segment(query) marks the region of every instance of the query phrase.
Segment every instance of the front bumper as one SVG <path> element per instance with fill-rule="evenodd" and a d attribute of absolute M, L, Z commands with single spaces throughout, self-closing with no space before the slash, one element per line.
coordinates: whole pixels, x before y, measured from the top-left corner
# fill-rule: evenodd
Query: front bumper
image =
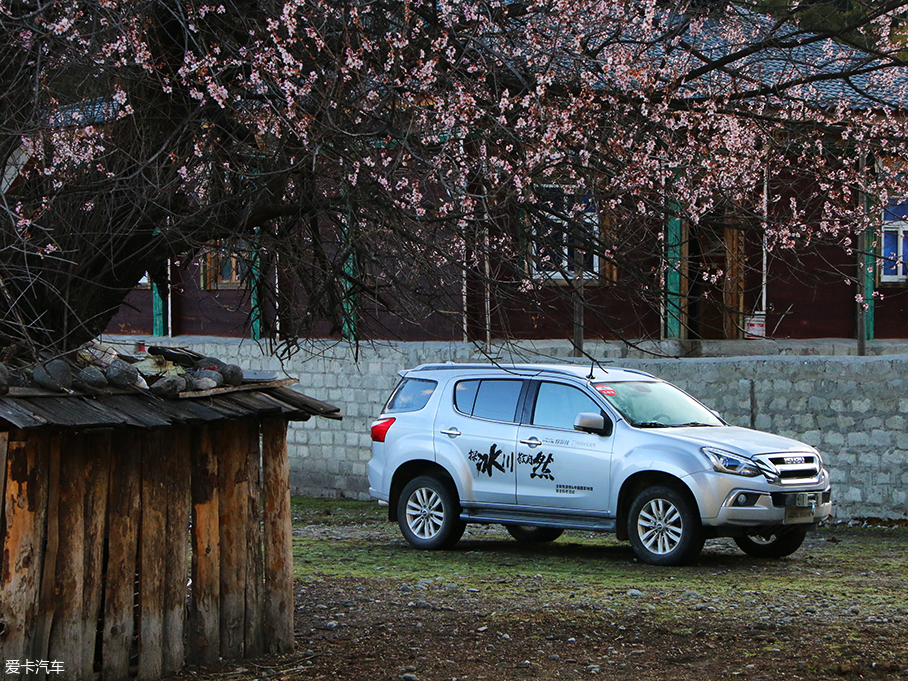
<path fill-rule="evenodd" d="M 767 527 L 798 524 L 815 524 L 828 518 L 832 511 L 831 488 L 827 471 L 822 471 L 818 479 L 798 484 L 772 484 L 761 478 L 749 478 L 705 472 L 691 476 L 701 494 L 697 495 L 703 526 L 717 528 L 718 534 L 723 534 L 721 528 L 728 527 L 733 535 L 736 529 L 752 527 Z"/>
<path fill-rule="evenodd" d="M 707 520 L 705 524 L 716 527 L 752 527 L 803 524 L 814 524 L 824 520 L 832 514 L 831 488 L 827 487 L 823 490 L 805 490 L 789 489 L 772 492 L 742 488 L 734 490 L 729 494 L 716 516 Z"/>

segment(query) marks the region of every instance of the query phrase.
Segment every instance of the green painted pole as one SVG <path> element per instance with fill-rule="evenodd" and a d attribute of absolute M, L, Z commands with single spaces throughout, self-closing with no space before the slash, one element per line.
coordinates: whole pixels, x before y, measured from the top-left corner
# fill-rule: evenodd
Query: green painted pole
<path fill-rule="evenodd" d="M 342 283 L 343 292 L 343 306 L 344 310 L 342 324 L 342 337 L 347 341 L 352 341 L 356 340 L 357 317 L 357 306 L 355 298 L 355 294 L 351 293 L 351 281 L 356 280 L 357 270 L 357 266 L 353 256 L 348 256 L 343 263 L 343 268 L 345 279 Z"/>
<path fill-rule="evenodd" d="M 856 331 L 858 350 L 858 355 L 866 355 L 866 341 L 874 339 L 874 297 L 876 266 L 876 254 L 878 250 L 878 244 L 881 237 L 879 223 L 874 224 L 861 232 L 858 238 L 857 273 L 856 279 L 857 289 L 861 299 L 856 306 Z M 865 212 L 868 216 L 874 214 L 874 204 L 872 195 L 863 193 L 863 204 Z M 862 152 L 859 161 L 860 168 L 863 172 L 868 170 L 867 160 Z"/>
<path fill-rule="evenodd" d="M 258 250 L 258 239 L 256 238 L 253 243 L 256 247 L 251 260 L 251 272 L 250 291 L 251 309 L 250 332 L 251 340 L 258 341 L 262 339 L 262 322 L 261 299 L 259 288 L 261 276 L 261 262 Z"/>
<path fill-rule="evenodd" d="M 357 337 L 358 315 L 357 317 L 358 305 L 357 296 L 352 290 L 353 286 L 352 282 L 356 281 L 358 273 L 357 260 L 353 257 L 354 249 L 351 247 L 342 264 L 343 278 L 339 284 L 342 291 L 342 301 L 343 313 L 341 333 L 342 337 L 345 341 L 352 342 L 356 341 Z M 343 236 L 343 245 L 349 248 L 352 244 L 352 239 L 350 226 L 352 222 L 354 213 L 353 206 L 349 204 L 349 195 L 348 199 L 348 206 L 346 218 L 341 225 Z"/>
<path fill-rule="evenodd" d="M 156 283 L 152 283 L 151 288 L 152 292 L 153 336 L 166 336 L 165 315 L 165 298 L 159 287 Z"/>
<path fill-rule="evenodd" d="M 681 270 L 683 233 L 681 220 L 678 216 L 678 205 L 672 201 L 669 206 L 670 216 L 666 224 L 665 243 L 666 272 L 665 277 L 665 314 L 664 335 L 666 339 L 680 339 L 682 335 L 682 287 Z"/>
<path fill-rule="evenodd" d="M 874 320 L 876 269 L 876 254 L 879 250 L 879 243 L 882 237 L 881 226 L 878 222 L 873 222 L 859 236 L 858 240 L 857 273 L 857 288 L 862 298 L 862 302 L 857 303 L 856 312 L 858 351 L 859 356 L 866 354 L 866 342 L 874 339 Z M 869 216 L 876 214 L 873 197 L 864 193 L 864 211 Z M 861 168 L 866 170 L 866 161 L 861 157 Z"/>
<path fill-rule="evenodd" d="M 874 340 L 875 284 L 876 266 L 875 247 L 879 239 L 878 230 L 875 226 L 869 233 L 865 232 L 862 245 L 858 257 L 858 267 L 859 288 L 863 297 L 863 314 L 858 314 L 859 324 L 862 316 L 864 329 L 863 336 L 864 340 Z"/>

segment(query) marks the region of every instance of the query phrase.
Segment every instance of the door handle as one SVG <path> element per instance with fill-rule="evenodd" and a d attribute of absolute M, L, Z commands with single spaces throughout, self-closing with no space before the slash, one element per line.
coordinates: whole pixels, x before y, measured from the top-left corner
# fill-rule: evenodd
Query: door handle
<path fill-rule="evenodd" d="M 543 443 L 539 439 L 534 436 L 528 439 L 520 440 L 520 443 L 528 446 L 534 448 L 539 446 Z"/>
<path fill-rule="evenodd" d="M 456 427 L 455 428 L 445 429 L 440 431 L 441 433 L 446 435 L 450 437 L 450 438 L 454 438 L 462 434 Z"/>

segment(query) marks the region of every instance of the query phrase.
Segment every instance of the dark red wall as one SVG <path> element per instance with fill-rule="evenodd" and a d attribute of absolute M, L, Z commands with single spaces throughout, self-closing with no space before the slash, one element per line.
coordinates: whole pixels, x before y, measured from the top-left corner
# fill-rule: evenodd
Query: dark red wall
<path fill-rule="evenodd" d="M 151 288 L 140 288 L 129 292 L 107 327 L 107 333 L 122 334 L 151 335 L 153 330 L 152 294 Z"/>
<path fill-rule="evenodd" d="M 855 274 L 855 256 L 839 246 L 820 246 L 806 253 L 773 252 L 769 259 L 768 302 L 771 310 L 766 319 L 766 335 L 777 338 L 855 338 L 856 286 L 845 282 Z M 182 268 L 172 267 L 173 335 L 206 335 L 248 338 L 249 295 L 243 289 L 202 290 L 197 263 L 190 263 Z M 561 286 L 544 286 L 537 297 L 520 293 L 516 285 L 500 284 L 491 292 L 492 339 L 572 339 L 574 307 Z M 659 338 L 661 321 L 653 291 L 637 291 L 626 281 L 616 287 L 593 283 L 586 288 L 585 334 L 587 339 L 626 339 Z M 418 305 L 401 299 L 399 314 L 390 315 L 373 306 L 363 308 L 358 329 L 361 339 L 415 341 L 462 340 L 462 291 L 452 284 L 452 290 L 439 297 L 437 306 Z M 908 338 L 908 286 L 878 285 L 882 298 L 875 300 L 875 338 Z M 153 329 L 152 296 L 150 287 L 131 291 L 108 326 L 108 333 L 150 335 Z M 482 283 L 476 280 L 470 282 L 468 299 L 470 339 L 484 340 L 485 299 Z M 745 316 L 754 310 L 759 299 L 761 258 L 759 249 L 748 243 L 745 303 Z M 339 337 L 339 332 L 322 325 L 321 336 Z"/>

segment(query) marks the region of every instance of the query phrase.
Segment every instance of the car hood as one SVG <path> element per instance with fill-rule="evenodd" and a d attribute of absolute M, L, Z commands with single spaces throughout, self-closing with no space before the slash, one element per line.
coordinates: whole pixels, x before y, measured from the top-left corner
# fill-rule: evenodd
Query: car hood
<path fill-rule="evenodd" d="M 694 427 L 659 429 L 649 430 L 655 435 L 676 441 L 682 440 L 698 447 L 712 447 L 751 457 L 763 454 L 793 452 L 811 452 L 815 450 L 810 446 L 790 438 L 745 428 L 730 426 L 720 426 L 716 427 Z"/>

